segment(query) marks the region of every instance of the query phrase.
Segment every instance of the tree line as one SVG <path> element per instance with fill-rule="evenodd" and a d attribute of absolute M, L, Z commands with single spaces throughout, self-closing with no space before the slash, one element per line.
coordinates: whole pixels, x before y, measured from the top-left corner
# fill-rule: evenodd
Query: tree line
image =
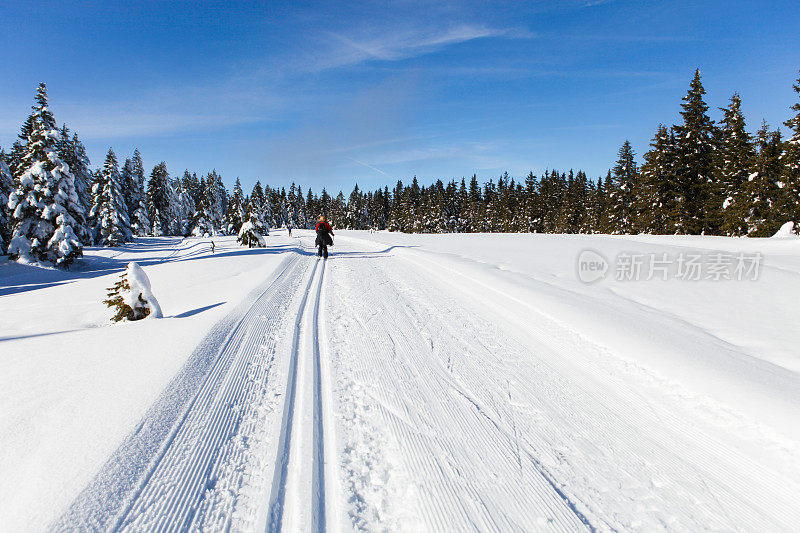
<path fill-rule="evenodd" d="M 420 186 L 417 178 L 365 193 L 357 185 L 347 198 L 341 191 L 332 197 L 324 188 L 319 195 L 292 183 L 288 190 L 257 183 L 246 195 L 238 178 L 229 193 L 216 170 L 201 176 L 186 170 L 181 177 L 171 177 L 163 161 L 146 175 L 138 149 L 121 164 L 111 148 L 102 166 L 93 171 L 81 140 L 64 125 L 59 128 L 50 109 L 44 82 L 38 87 L 33 108 L 8 154 L 0 148 L 0 250 L 16 260 L 68 266 L 87 245 L 117 246 L 139 236 L 232 234 L 248 221 L 257 227 L 311 227 L 319 214 L 325 214 L 335 227 L 413 232 L 488 232 L 697 234 L 758 237 L 771 235 L 786 221 L 800 221 L 800 101 L 790 108 L 795 114 L 786 121 L 789 137 L 763 123 L 756 133 L 748 132 L 738 94 L 733 94 L 718 123 L 711 119 L 698 69 L 681 104 L 682 122 L 671 126 L 659 125 L 640 166 L 629 140 L 621 146 L 615 166 L 604 176 L 590 180 L 584 171 L 549 171 L 516 179 L 507 174 L 480 184 L 476 177 Z M 800 98 L 800 78 L 793 88 Z"/>
<path fill-rule="evenodd" d="M 784 123 L 791 133 L 785 141 L 779 129 L 772 129 L 764 122 L 755 134 L 747 130 L 739 94 L 733 94 L 718 123 L 710 118 L 700 74 L 697 70 L 681 103 L 681 123 L 670 126 L 659 125 L 640 166 L 629 140 L 622 143 L 615 166 L 595 181 L 581 171 L 546 170 L 540 177 L 531 173 L 519 180 L 506 174 L 480 185 L 475 175 L 469 180 L 441 182 L 421 187 L 415 177 L 408 186 L 400 181 L 391 189 L 387 187 L 365 194 L 356 187 L 346 202 L 341 195 L 332 201 L 321 198 L 317 208 L 329 213 L 335 225 L 351 228 L 373 228 L 409 232 L 503 232 L 649 234 L 695 234 L 762 237 L 773 235 L 786 221 L 800 222 L 800 102 L 790 108 L 795 114 Z M 793 87 L 800 100 L 800 78 Z"/>

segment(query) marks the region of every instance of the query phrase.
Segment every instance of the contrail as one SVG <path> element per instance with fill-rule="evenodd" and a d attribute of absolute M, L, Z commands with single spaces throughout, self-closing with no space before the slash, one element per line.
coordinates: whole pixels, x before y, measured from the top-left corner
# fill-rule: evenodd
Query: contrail
<path fill-rule="evenodd" d="M 356 163 L 365 167 L 373 170 L 385 176 L 389 177 L 389 175 L 385 172 L 373 166 L 353 158 L 349 157 L 346 158 Z"/>

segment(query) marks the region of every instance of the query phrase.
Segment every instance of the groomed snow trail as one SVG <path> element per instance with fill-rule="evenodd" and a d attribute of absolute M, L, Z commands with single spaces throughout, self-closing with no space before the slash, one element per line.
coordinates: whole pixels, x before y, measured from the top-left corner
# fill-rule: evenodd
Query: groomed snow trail
<path fill-rule="evenodd" d="M 328 493 L 336 495 L 336 476 L 326 474 L 326 440 L 332 441 L 328 392 L 320 342 L 320 304 L 324 287 L 326 262 L 313 257 L 306 238 L 301 238 L 295 253 L 289 255 L 276 275 L 219 325 L 199 347 L 197 359 L 208 360 L 208 370 L 178 417 L 174 413 L 174 403 L 181 401 L 181 395 L 169 389 L 139 427 L 53 529 L 76 528 L 130 531 L 172 531 L 267 530 L 271 531 L 326 530 Z M 171 388 L 185 391 L 191 372 L 183 372 Z"/>
<path fill-rule="evenodd" d="M 797 522 L 797 482 L 777 471 L 766 471 L 694 423 L 691 407 L 636 395 L 636 389 L 572 362 L 579 354 L 606 360 L 614 357 L 537 311 L 520 307 L 511 294 L 480 294 L 477 281 L 466 279 L 429 259 L 389 249 L 373 253 L 356 252 L 367 243 L 340 239 L 330 262 L 330 359 L 335 383 L 339 468 L 350 527 L 369 529 L 459 531 L 559 530 L 672 530 L 791 531 Z M 502 308 L 523 313 L 518 322 L 506 321 Z"/>
<path fill-rule="evenodd" d="M 327 260 L 317 259 L 308 282 L 294 327 L 282 423 L 270 500 L 268 531 L 300 531 L 305 530 L 322 531 L 326 529 L 325 419 L 329 418 L 326 409 L 329 400 L 324 397 L 320 343 L 320 304 Z"/>
<path fill-rule="evenodd" d="M 183 418 L 170 436 L 114 528 L 135 531 L 155 531 L 252 529 L 258 520 L 272 465 L 267 456 L 273 441 L 271 415 L 279 409 L 279 396 L 282 392 L 279 370 L 283 324 L 294 294 L 302 282 L 303 262 L 296 258 L 287 269 L 252 306 L 232 331 L 205 382 L 187 409 Z"/>

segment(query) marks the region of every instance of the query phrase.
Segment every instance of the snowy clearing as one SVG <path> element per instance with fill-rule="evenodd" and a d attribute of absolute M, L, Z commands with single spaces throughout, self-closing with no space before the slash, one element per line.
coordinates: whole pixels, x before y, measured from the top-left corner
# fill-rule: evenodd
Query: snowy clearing
<path fill-rule="evenodd" d="M 699 530 L 792 531 L 800 521 L 800 351 L 800 330 L 795 326 L 800 298 L 800 239 L 555 235 L 415 235 L 341 231 L 327 261 L 313 257 L 313 232 L 296 230 L 292 239 L 279 229 L 265 238 L 267 249 L 245 249 L 232 237 L 216 238 L 212 255 L 209 239 L 145 238 L 122 248 L 90 249 L 69 273 L 0 262 L 0 523 L 9 531 L 77 528 L 134 530 L 478 530 Z M 128 262 L 135 260 L 144 270 L 166 318 L 108 325 L 110 311 L 101 302 Z M 606 266 L 605 278 L 589 284 L 579 281 L 578 258 L 585 249 Z M 758 258 L 743 279 L 713 279 L 722 259 Z M 687 257 L 700 257 L 702 279 L 678 279 Z M 628 267 L 631 257 L 644 261 L 636 276 Z"/>

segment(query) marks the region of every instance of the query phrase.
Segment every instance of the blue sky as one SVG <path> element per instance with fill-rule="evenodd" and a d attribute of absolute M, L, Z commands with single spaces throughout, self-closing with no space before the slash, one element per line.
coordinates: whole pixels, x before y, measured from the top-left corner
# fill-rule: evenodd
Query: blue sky
<path fill-rule="evenodd" d="M 701 69 L 711 109 L 725 105 L 733 91 L 740 92 L 751 131 L 764 119 L 778 127 L 796 99 L 791 87 L 800 67 L 800 10 L 794 1 L 672 1 L 386 2 L 52 2 L 0 0 L 0 146 L 9 147 L 29 110 L 38 81 L 47 82 L 55 117 L 82 135 L 94 165 L 100 163 L 110 145 L 124 159 L 138 146 L 148 167 L 164 159 L 170 172 L 219 170 L 229 185 L 238 175 L 247 189 L 258 179 L 275 186 L 295 181 L 305 188 L 349 191 L 355 182 L 366 189 L 418 176 L 422 182 L 472 176 L 488 179 L 506 171 L 516 177 L 550 168 L 583 168 L 594 178 L 609 169 L 622 142 L 628 137 L 641 156 L 658 124 L 677 122 L 680 102 L 696 66 Z"/>

